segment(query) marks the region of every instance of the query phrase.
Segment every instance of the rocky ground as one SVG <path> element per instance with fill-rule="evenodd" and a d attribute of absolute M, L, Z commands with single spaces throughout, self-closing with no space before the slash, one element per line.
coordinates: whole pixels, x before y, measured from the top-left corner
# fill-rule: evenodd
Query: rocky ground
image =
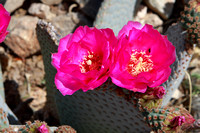
<path fill-rule="evenodd" d="M 0 46 L 0 59 L 2 64 L 6 101 L 9 106 L 17 116 L 22 123 L 28 120 L 39 119 L 44 120 L 45 116 L 43 109 L 45 105 L 46 99 L 44 72 L 44 67 L 41 53 L 35 30 L 36 24 L 39 19 L 44 19 L 53 24 L 62 37 L 74 31 L 79 25 L 85 25 L 92 26 L 92 24 L 95 19 L 96 14 L 100 5 L 103 0 L 93 1 L 95 0 L 7 0 L 4 6 L 11 14 L 12 18 L 8 29 L 10 32 L 5 41 Z M 139 21 L 143 24 L 147 23 L 153 25 L 160 33 L 164 33 L 169 25 L 177 21 L 180 15 L 180 11 L 182 11 L 185 3 L 184 0 L 158 0 L 161 2 L 154 3 L 150 0 L 144 0 L 138 5 L 138 9 L 133 20 Z M 195 47 L 194 53 L 195 53 L 191 62 L 189 69 L 191 76 L 194 90 L 193 91 L 193 98 L 200 94 L 200 49 Z M 188 79 L 186 78 L 174 96 L 174 100 L 170 103 L 180 106 L 184 106 L 188 108 L 189 91 Z M 199 102 L 194 100 L 194 106 L 198 111 Z M 25 112 L 23 115 L 22 111 Z"/>

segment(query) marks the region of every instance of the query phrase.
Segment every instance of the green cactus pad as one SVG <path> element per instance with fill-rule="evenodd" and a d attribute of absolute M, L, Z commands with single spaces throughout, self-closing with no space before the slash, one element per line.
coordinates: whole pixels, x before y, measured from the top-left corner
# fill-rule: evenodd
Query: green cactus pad
<path fill-rule="evenodd" d="M 67 125 L 62 125 L 64 126 L 60 126 L 53 132 L 56 133 L 76 133 L 76 130 L 75 130 L 71 127 Z"/>
<path fill-rule="evenodd" d="M 44 124 L 45 126 L 49 131 L 50 133 L 50 130 L 46 123 L 44 122 L 42 122 L 37 120 L 33 122 L 33 123 L 29 121 L 25 123 L 27 124 L 19 128 L 19 131 L 22 133 L 29 133 L 29 132 L 33 133 L 37 133 L 38 132 L 38 128 L 42 125 Z"/>
<path fill-rule="evenodd" d="M 9 126 L 9 122 L 7 118 L 7 114 L 4 112 L 2 108 L 0 108 L 0 131 L 4 128 L 10 127 Z"/>
<path fill-rule="evenodd" d="M 173 133 L 174 131 L 174 133 L 179 130 L 180 130 L 178 126 L 175 128 L 174 128 L 170 125 L 173 123 L 171 123 L 174 117 L 175 118 L 177 116 L 181 116 L 181 113 L 179 112 L 179 108 L 161 108 L 157 109 L 152 109 L 149 113 L 148 115 L 147 113 L 145 119 L 149 125 L 150 126 L 151 126 L 153 131 L 160 132 L 169 132 Z"/>
<path fill-rule="evenodd" d="M 121 90 L 121 88 L 116 86 L 109 81 L 104 84 L 98 89 L 91 91 L 86 92 L 78 91 L 74 94 L 70 96 L 63 96 L 56 88 L 54 84 L 54 77 L 56 72 L 55 68 L 52 67 L 51 62 L 51 54 L 57 50 L 57 47 L 53 39 L 57 38 L 56 36 L 52 35 L 53 29 L 50 24 L 40 21 L 37 26 L 36 30 L 37 30 L 38 37 L 42 50 L 43 58 L 45 66 L 46 78 L 47 84 L 49 88 L 47 88 L 48 98 L 52 100 L 50 104 L 52 109 L 58 110 L 58 114 L 61 124 L 69 125 L 75 128 L 79 132 L 96 132 L 94 133 L 103 132 L 131 132 L 136 131 L 143 132 L 147 132 L 151 131 L 151 128 L 147 126 L 139 109 L 135 108 L 133 103 L 126 100 L 130 98 L 125 89 Z M 117 91 L 111 91 L 115 89 Z M 132 126 L 136 124 L 138 126 Z M 126 98 L 122 97 L 125 95 Z"/>
<path fill-rule="evenodd" d="M 163 103 L 162 106 L 166 106 L 172 97 L 172 96 L 176 89 L 178 89 L 178 88 L 184 77 L 186 71 L 189 65 L 192 55 L 188 54 L 185 47 L 186 32 L 184 31 L 183 30 L 180 23 L 176 23 L 178 24 L 174 24 L 168 28 L 167 32 L 165 34 L 168 38 L 171 43 L 176 47 L 176 61 L 169 67 L 173 70 L 171 70 L 171 74 L 167 81 L 161 85 L 165 88 L 166 88 L 166 94 L 163 99 Z"/>
<path fill-rule="evenodd" d="M 94 23 L 94 26 L 98 28 L 110 28 L 114 30 L 115 35 L 117 35 L 120 29 L 129 21 L 133 19 L 133 15 L 136 4 L 136 3 L 140 1 L 141 0 L 104 0 L 104 2 L 102 2 L 102 4 L 98 12 L 96 19 Z"/>
<path fill-rule="evenodd" d="M 200 45 L 200 2 L 197 0 L 190 0 L 188 4 L 185 7 L 183 12 L 181 12 L 181 23 L 184 29 L 186 29 L 188 33 L 187 35 L 187 39 L 188 43 L 192 44 L 190 45 L 196 44 Z"/>

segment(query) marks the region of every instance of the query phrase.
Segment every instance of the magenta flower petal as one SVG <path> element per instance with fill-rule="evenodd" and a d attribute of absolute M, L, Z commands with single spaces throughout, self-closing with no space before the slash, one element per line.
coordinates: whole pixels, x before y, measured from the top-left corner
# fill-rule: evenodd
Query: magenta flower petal
<path fill-rule="evenodd" d="M 157 30 L 154 30 L 152 26 L 147 24 L 144 26 L 137 22 L 131 22 L 131 21 L 121 29 L 118 35 L 118 46 L 115 48 L 114 61 L 113 65 L 111 67 L 111 73 L 110 75 L 112 79 L 113 83 L 121 87 L 137 92 L 145 92 L 148 87 L 156 87 L 160 85 L 166 81 L 170 75 L 171 71 L 170 66 L 176 59 L 175 47 L 168 41 L 166 36 L 161 35 Z"/>
<path fill-rule="evenodd" d="M 155 77 L 156 82 L 152 82 L 147 85 L 150 87 L 155 87 L 160 85 L 166 81 L 170 75 L 171 73 L 171 68 L 169 67 L 165 68 L 164 68 L 160 70 L 159 69 L 156 73 L 157 75 L 156 79 Z"/>
<path fill-rule="evenodd" d="M 59 63 L 60 65 L 60 61 L 62 54 L 63 53 L 54 53 L 56 54 L 52 54 L 51 59 L 52 57 L 52 64 L 54 67 L 58 69 L 60 67 Z"/>
<path fill-rule="evenodd" d="M 161 86 L 160 86 L 153 88 L 153 94 L 156 98 L 161 99 L 162 99 L 166 92 L 165 93 L 165 88 Z"/>
<path fill-rule="evenodd" d="M 178 116 L 174 117 L 171 121 L 170 126 L 174 129 L 177 127 L 182 125 L 185 121 L 185 117 L 183 116 Z"/>
<path fill-rule="evenodd" d="M 124 26 L 119 32 L 118 37 L 120 37 L 125 34 L 126 35 L 128 36 L 129 35 L 130 29 L 135 29 L 133 28 L 137 29 L 141 29 L 143 26 L 138 22 L 130 21 L 127 23 L 128 24 Z"/>
<path fill-rule="evenodd" d="M 72 37 L 72 34 L 68 34 L 68 35 L 61 39 L 60 38 L 60 42 L 58 48 L 59 53 L 64 51 L 67 50 L 69 49 L 67 48 L 71 45 L 67 45 L 69 44 Z"/>
<path fill-rule="evenodd" d="M 110 29 L 104 29 L 90 28 L 85 26 L 77 28 L 75 32 L 61 39 L 57 53 L 52 54 L 52 65 L 57 69 L 57 73 L 55 77 L 55 83 L 58 90 L 64 95 L 71 95 L 78 90 L 86 91 L 95 89 L 106 81 L 110 73 L 109 69 L 113 60 L 113 49 L 117 44 L 117 40 L 112 30 Z"/>
<path fill-rule="evenodd" d="M 48 128 L 44 125 L 46 124 L 42 124 L 39 128 L 36 129 L 40 132 L 38 133 L 49 133 Z"/>
<path fill-rule="evenodd" d="M 1 3 L 0 5 L 0 43 L 3 42 L 6 36 L 9 32 L 8 33 L 7 28 L 9 24 L 11 18 L 10 15 L 5 9 Z"/>
<path fill-rule="evenodd" d="M 55 84 L 57 88 L 64 96 L 67 95 L 71 95 L 75 92 L 81 88 L 82 88 L 82 82 L 76 78 L 71 76 L 72 75 L 60 72 L 57 72 L 56 76 L 55 77 Z"/>

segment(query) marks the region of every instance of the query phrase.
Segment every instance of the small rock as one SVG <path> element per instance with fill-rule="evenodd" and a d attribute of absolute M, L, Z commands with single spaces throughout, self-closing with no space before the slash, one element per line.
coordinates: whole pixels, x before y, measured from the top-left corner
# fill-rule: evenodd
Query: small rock
<path fill-rule="evenodd" d="M 20 8 L 15 11 L 13 16 L 19 17 L 20 16 L 25 16 L 27 14 L 27 10 L 23 9 L 24 8 Z"/>
<path fill-rule="evenodd" d="M 34 111 L 38 111 L 38 110 L 43 108 L 45 106 L 46 100 L 46 91 L 40 88 L 35 88 L 35 90 L 31 90 L 30 95 L 33 99 L 34 98 L 35 99 L 31 102 L 30 106 Z"/>
<path fill-rule="evenodd" d="M 74 0 L 79 4 L 80 8 L 82 8 L 91 0 Z"/>
<path fill-rule="evenodd" d="M 145 17 L 144 19 L 146 24 L 154 25 L 152 26 L 159 31 L 161 33 L 163 29 L 162 28 L 163 21 L 162 21 L 158 15 L 152 13 L 148 13 Z"/>
<path fill-rule="evenodd" d="M 43 3 L 47 5 L 54 5 L 58 4 L 62 2 L 62 0 L 41 0 L 42 2 Z"/>
<path fill-rule="evenodd" d="M 7 53 L 6 51 L 5 53 L 5 49 L 1 46 L 0 47 L 0 58 L 1 68 L 3 72 L 7 69 L 9 62 L 9 57 Z M 0 69 L 0 71 L 1 71 L 1 70 Z"/>
<path fill-rule="evenodd" d="M 192 68 L 197 68 L 195 67 L 200 66 L 200 62 L 198 58 L 196 58 L 192 59 L 192 61 L 190 63 L 189 67 Z"/>
<path fill-rule="evenodd" d="M 58 32 L 63 37 L 67 35 L 68 34 L 73 32 L 77 26 L 82 25 L 91 25 L 93 24 L 82 15 L 78 13 L 70 12 L 72 13 L 62 14 L 57 16 L 53 19 L 52 20 L 51 22 L 52 24 Z"/>
<path fill-rule="evenodd" d="M 138 19 L 142 19 L 146 16 L 147 12 L 147 6 L 139 5 L 135 18 L 136 16 Z"/>
<path fill-rule="evenodd" d="M 60 33 L 62 37 L 66 36 L 67 34 L 71 33 L 76 26 L 76 25 L 72 20 L 71 16 L 68 14 L 66 15 L 60 15 L 55 17 L 52 21 L 52 25 L 54 25 L 58 32 L 59 33 Z"/>
<path fill-rule="evenodd" d="M 7 11 L 11 13 L 12 12 L 16 10 L 18 8 L 22 6 L 25 0 L 6 0 L 6 2 L 4 6 Z"/>
<path fill-rule="evenodd" d="M 144 11 L 139 12 L 137 12 L 143 15 L 138 16 L 140 15 L 137 14 L 137 15 L 134 20 L 137 21 L 138 21 L 143 25 L 148 24 L 153 25 L 153 27 L 159 31 L 161 34 L 163 29 L 162 30 L 162 26 L 163 22 L 158 15 L 151 13 L 147 13 L 146 15 L 145 11 L 145 7 L 143 10 Z M 143 14 L 141 13 L 143 12 Z M 143 16 L 145 17 L 142 17 Z"/>
<path fill-rule="evenodd" d="M 50 8 L 49 6 L 41 3 L 35 3 L 31 4 L 30 8 L 28 10 L 29 13 L 33 15 L 40 17 L 38 18 L 46 19 L 50 20 L 56 16 L 55 14 L 51 13 Z"/>
<path fill-rule="evenodd" d="M 199 58 L 200 56 L 200 48 L 198 47 L 194 47 L 193 53 L 194 51 L 193 56 L 193 58 Z"/>
<path fill-rule="evenodd" d="M 40 49 L 39 42 L 38 42 L 35 30 L 38 19 L 37 17 L 28 16 L 24 16 L 18 17 L 13 16 L 11 19 L 11 21 L 8 28 L 10 30 L 10 34 L 9 34 L 4 42 L 11 50 L 19 56 L 23 58 L 31 55 L 39 51 Z"/>
<path fill-rule="evenodd" d="M 31 86 L 36 85 L 41 86 L 42 82 L 42 81 L 44 78 L 44 67 L 43 62 L 41 54 L 40 56 L 32 56 L 32 58 L 27 58 L 26 61 L 26 66 L 25 70 L 26 74 L 32 75 L 27 79 L 28 80 L 31 85 Z"/>
<path fill-rule="evenodd" d="M 178 89 L 176 89 L 172 96 L 172 98 L 177 99 L 182 98 L 180 97 L 184 96 L 182 92 Z"/>
<path fill-rule="evenodd" d="M 10 60 L 10 62 L 6 70 L 3 74 L 4 79 L 11 80 L 15 81 L 19 86 L 24 84 L 24 76 L 20 76 L 23 75 L 24 75 L 24 70 L 25 66 L 22 60 L 20 59 L 15 58 L 15 59 L 11 57 L 9 60 Z"/>
<path fill-rule="evenodd" d="M 144 1 L 150 9 L 157 13 L 164 19 L 168 19 L 170 16 L 172 12 L 174 5 L 174 4 L 176 0 L 144 0 Z"/>

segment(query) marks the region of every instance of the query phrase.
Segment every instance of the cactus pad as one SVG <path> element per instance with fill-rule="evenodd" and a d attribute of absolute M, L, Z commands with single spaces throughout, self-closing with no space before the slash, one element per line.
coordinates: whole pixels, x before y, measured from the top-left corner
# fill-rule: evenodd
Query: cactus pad
<path fill-rule="evenodd" d="M 60 126 L 53 132 L 56 133 L 76 133 L 76 132 L 72 127 L 65 125 L 61 126 Z"/>
<path fill-rule="evenodd" d="M 9 126 L 9 124 L 6 113 L 4 112 L 2 108 L 0 108 L 0 131 L 4 128 L 10 127 Z"/>
<path fill-rule="evenodd" d="M 185 73 L 189 65 L 190 61 L 192 57 L 192 55 L 188 54 L 186 50 L 185 45 L 186 32 L 182 30 L 182 28 L 180 24 L 178 23 L 169 27 L 166 33 L 165 34 L 168 38 L 171 43 L 176 47 L 176 61 L 170 66 L 172 70 L 170 76 L 166 82 L 161 85 L 165 88 L 166 88 L 166 94 L 163 99 L 163 106 L 167 105 L 171 98 L 174 92 L 178 87 L 182 81 L 184 77 Z"/>
<path fill-rule="evenodd" d="M 181 23 L 184 29 L 186 29 L 188 33 L 187 35 L 187 39 L 188 43 L 192 44 L 190 45 L 196 44 L 200 45 L 200 1 L 198 0 L 190 0 L 188 4 L 185 7 L 183 12 L 181 12 Z"/>
<path fill-rule="evenodd" d="M 138 109 L 133 107 L 134 105 L 132 102 L 128 101 L 130 95 L 126 95 L 126 90 L 124 88 L 124 91 L 120 88 L 116 86 L 109 81 L 104 84 L 99 88 L 92 91 L 89 91 L 85 93 L 81 91 L 76 92 L 73 96 L 62 96 L 59 91 L 55 88 L 54 81 L 54 77 L 56 72 L 55 68 L 52 67 L 51 62 L 51 57 L 50 53 L 57 51 L 57 46 L 54 42 L 55 36 L 52 37 L 52 33 L 53 29 L 51 25 L 42 21 L 40 21 L 37 26 L 37 31 L 38 37 L 42 50 L 43 58 L 45 66 L 46 77 L 47 85 L 47 91 L 48 95 L 47 96 L 51 105 L 53 109 L 57 108 L 59 117 L 61 124 L 66 124 L 71 126 L 75 128 L 79 132 L 130 132 L 134 131 L 143 132 L 148 132 L 152 129 L 148 127 L 143 119 L 142 115 Z M 128 98 L 120 97 L 121 95 L 124 96 L 124 94 Z M 105 87 L 109 91 L 105 91 Z"/>
<path fill-rule="evenodd" d="M 114 30 L 115 35 L 117 35 L 120 29 L 129 21 L 133 19 L 133 14 L 136 7 L 135 7 L 137 2 L 141 0 L 137 0 L 104 0 L 104 3 L 103 1 L 98 13 L 97 17 L 94 23 L 94 26 L 98 28 L 110 28 Z"/>
<path fill-rule="evenodd" d="M 51 64 L 51 54 L 57 51 L 58 38 L 55 31 L 50 24 L 42 21 L 39 21 L 36 29 L 38 38 L 42 49 L 43 58 L 45 66 L 46 77 L 47 85 L 47 96 L 49 100 L 49 104 L 51 104 L 51 108 L 56 110 L 54 112 L 58 111 L 58 114 L 61 124 L 65 124 L 70 125 L 75 128 L 79 133 L 80 131 L 87 132 L 131 132 L 136 130 L 139 132 L 147 132 L 152 129 L 148 126 L 147 126 L 140 111 L 137 106 L 133 101 L 138 101 L 133 97 L 132 92 L 116 86 L 109 81 L 109 80 L 97 89 L 90 91 L 86 92 L 78 91 L 74 95 L 70 96 L 62 96 L 59 91 L 55 87 L 54 82 L 54 78 L 56 71 Z M 172 70 L 172 74 L 167 82 L 163 84 L 167 91 L 167 95 L 164 97 L 163 104 L 167 104 L 170 99 L 173 92 L 179 85 L 182 80 L 184 75 L 184 71 L 187 67 L 191 58 L 185 50 L 184 43 L 185 35 L 181 28 L 179 24 L 177 24 L 170 27 L 167 33 L 169 40 L 175 45 L 176 49 L 177 59 L 175 63 L 171 66 Z"/>
<path fill-rule="evenodd" d="M 27 133 L 32 132 L 30 133 L 35 133 L 39 132 L 38 129 L 40 126 L 45 125 L 45 126 L 48 130 L 49 132 L 50 130 L 46 123 L 45 122 L 41 122 L 37 120 L 38 121 L 34 121 L 33 123 L 29 121 L 25 123 L 27 124 L 19 128 L 19 131 L 22 133 Z"/>

